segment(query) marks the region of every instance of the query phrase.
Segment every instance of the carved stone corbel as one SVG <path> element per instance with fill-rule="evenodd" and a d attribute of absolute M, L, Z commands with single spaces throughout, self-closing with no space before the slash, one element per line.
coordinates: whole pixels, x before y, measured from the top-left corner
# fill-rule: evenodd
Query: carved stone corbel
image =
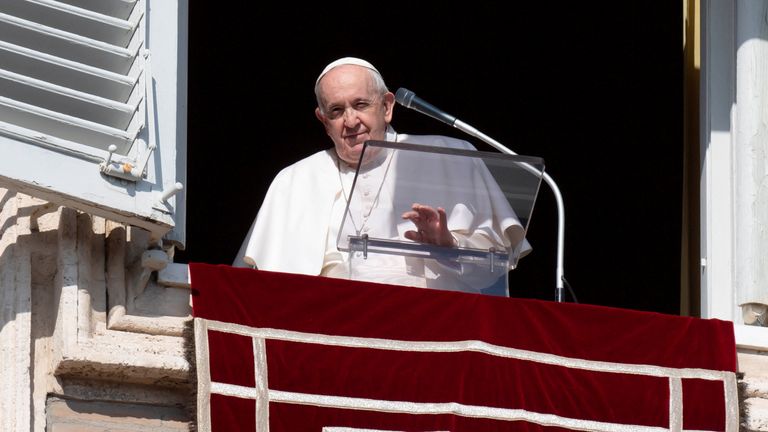
<path fill-rule="evenodd" d="M 135 227 L 126 227 L 120 224 L 107 222 L 107 286 L 109 301 L 109 310 L 107 325 L 108 329 L 160 335 L 182 336 L 185 322 L 191 319 L 191 313 L 188 289 L 159 284 L 157 278 L 157 272 L 166 268 L 170 259 L 167 251 L 160 249 L 150 249 L 152 242 L 147 232 Z"/>

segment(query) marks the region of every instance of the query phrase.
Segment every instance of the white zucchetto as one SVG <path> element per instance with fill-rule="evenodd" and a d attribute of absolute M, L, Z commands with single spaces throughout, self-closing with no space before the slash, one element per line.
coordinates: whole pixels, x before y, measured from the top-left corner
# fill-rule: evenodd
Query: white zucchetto
<path fill-rule="evenodd" d="M 365 60 L 353 57 L 345 57 L 336 60 L 327 65 L 323 70 L 318 77 L 316 81 L 316 85 L 330 70 L 336 67 L 343 65 L 356 65 L 368 68 L 380 74 L 378 70 L 369 62 Z"/>

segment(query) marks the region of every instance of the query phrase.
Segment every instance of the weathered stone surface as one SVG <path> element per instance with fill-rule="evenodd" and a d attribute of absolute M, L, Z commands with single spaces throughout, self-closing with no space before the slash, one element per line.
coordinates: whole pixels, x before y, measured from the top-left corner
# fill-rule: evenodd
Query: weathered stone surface
<path fill-rule="evenodd" d="M 744 397 L 756 400 L 762 399 L 768 401 L 768 353 L 755 351 L 738 352 L 739 369 L 744 375 L 741 381 Z M 766 417 L 768 420 L 768 412 L 765 412 Z"/>
<path fill-rule="evenodd" d="M 748 398 L 744 401 L 745 413 L 741 423 L 748 431 L 755 431 L 764 432 L 768 431 L 768 399 L 762 398 Z"/>
<path fill-rule="evenodd" d="M 194 404 L 182 334 L 184 323 L 191 318 L 189 290 L 177 287 L 167 288 L 156 282 L 156 268 L 163 265 L 163 256 L 169 252 L 142 231 L 0 188 L 0 366 L 0 430 L 48 432 L 88 431 L 172 432 L 190 430 L 188 407 Z M 109 312 L 116 309 L 121 312 L 110 325 Z M 143 253 L 151 249 L 150 260 Z"/>
<path fill-rule="evenodd" d="M 116 402 L 86 401 L 69 400 L 57 398 L 50 398 L 47 405 L 47 420 L 49 432 L 180 432 L 189 430 L 188 417 L 184 408 L 177 406 L 136 404 Z"/>

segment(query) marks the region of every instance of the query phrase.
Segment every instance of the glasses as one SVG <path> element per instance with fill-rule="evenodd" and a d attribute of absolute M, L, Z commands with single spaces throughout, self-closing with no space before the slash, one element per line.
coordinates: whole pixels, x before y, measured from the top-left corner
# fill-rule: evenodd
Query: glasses
<path fill-rule="evenodd" d="M 358 114 L 371 112 L 376 106 L 379 98 L 374 98 L 372 99 L 361 99 L 354 101 L 352 105 L 348 106 L 333 105 L 327 108 L 324 113 L 327 118 L 331 120 L 336 120 L 341 118 L 350 110 Z"/>

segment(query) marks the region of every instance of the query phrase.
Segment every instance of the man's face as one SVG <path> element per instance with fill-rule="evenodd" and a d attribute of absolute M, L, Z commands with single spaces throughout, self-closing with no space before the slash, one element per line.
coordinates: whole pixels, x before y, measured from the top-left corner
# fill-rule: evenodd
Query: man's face
<path fill-rule="evenodd" d="M 358 163 L 364 142 L 370 140 L 385 140 L 387 126 L 391 120 L 394 101 L 394 96 L 390 91 L 383 95 L 377 94 L 369 71 L 364 67 L 353 65 L 342 65 L 331 70 L 319 81 L 322 106 L 316 109 L 316 116 L 323 124 L 327 133 L 333 141 L 339 158 L 352 166 Z"/>

